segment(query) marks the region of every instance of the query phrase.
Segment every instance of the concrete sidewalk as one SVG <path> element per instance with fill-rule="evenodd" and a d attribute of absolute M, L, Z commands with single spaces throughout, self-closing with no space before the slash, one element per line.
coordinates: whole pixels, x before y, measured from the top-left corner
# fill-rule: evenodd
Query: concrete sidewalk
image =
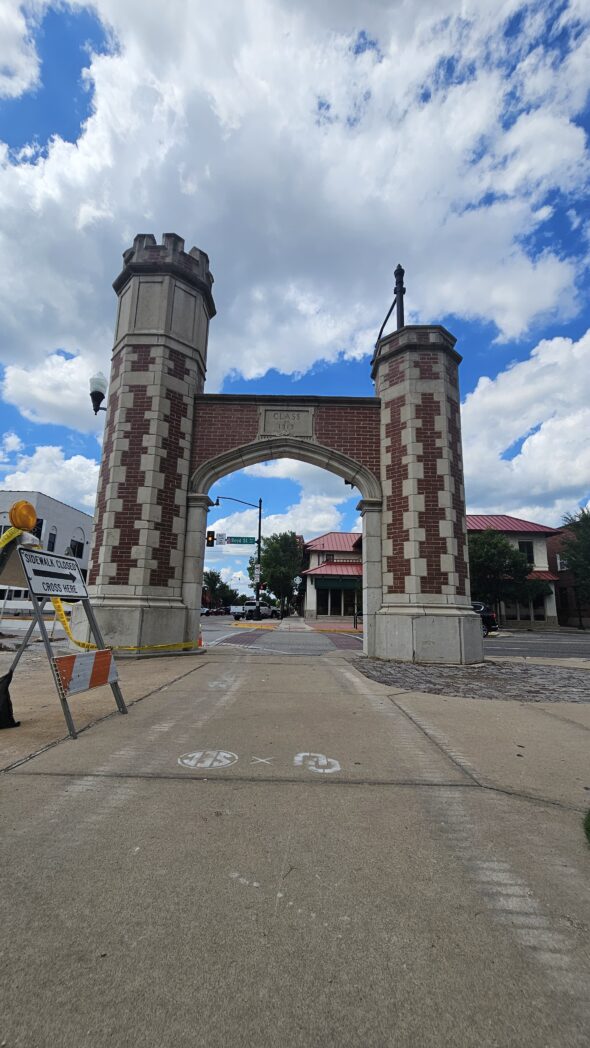
<path fill-rule="evenodd" d="M 579 803 L 587 767 L 587 704 L 522 704 L 409 692 L 370 680 L 345 656 L 289 658 L 214 649 L 198 656 L 122 664 L 123 694 L 138 698 L 128 716 L 112 715 L 74 741 L 66 740 L 3 776 L 1 877 L 9 889 L 0 898 L 4 945 L 1 975 L 5 997 L 2 1036 L 9 1048 L 107 1048 L 111 1045 L 286 1048 L 534 1048 L 583 1048 L 588 1042 L 590 981 L 588 859 Z M 39 664 L 27 667 L 28 683 L 49 697 Z"/>
<path fill-rule="evenodd" d="M 590 806 L 590 764 L 588 757 L 590 722 L 590 702 L 543 702 L 542 689 L 534 702 L 502 701 L 449 693 L 436 694 L 431 682 L 437 678 L 436 668 L 391 663 L 412 682 L 410 686 L 376 685 L 436 743 L 484 784 L 567 805 L 581 812 Z M 10 767 L 62 739 L 67 739 L 67 731 L 54 683 L 41 645 L 35 645 L 23 658 L 10 688 L 16 719 L 22 721 L 19 728 L 0 731 L 0 770 Z M 202 653 L 141 660 L 119 660 L 118 666 L 121 688 L 127 705 L 167 692 L 202 665 L 235 658 L 235 647 L 225 653 L 221 644 Z M 119 717 L 110 688 L 102 687 L 70 698 L 69 704 L 77 731 L 84 731 L 105 717 Z M 283 657 L 279 651 L 257 654 L 248 648 L 248 659 L 280 665 L 283 659 L 285 677 L 299 679 L 293 663 L 305 667 L 307 656 Z M 362 660 L 357 652 L 334 650 L 324 657 L 345 668 L 351 664 L 370 665 L 372 660 Z M 303 620 L 292 616 L 277 625 L 276 632 L 302 634 L 310 628 Z M 12 655 L 0 652 L 0 675 L 6 671 Z M 563 660 L 564 685 L 568 678 L 571 660 Z M 420 691 L 420 678 L 428 682 L 428 690 Z M 588 696 L 590 700 L 590 677 L 588 673 Z"/>

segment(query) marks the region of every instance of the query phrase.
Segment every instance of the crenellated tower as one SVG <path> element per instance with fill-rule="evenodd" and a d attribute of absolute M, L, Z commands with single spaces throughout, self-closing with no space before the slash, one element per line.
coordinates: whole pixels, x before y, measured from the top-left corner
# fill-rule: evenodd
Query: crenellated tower
<path fill-rule="evenodd" d="M 192 574 L 184 566 L 187 502 L 195 395 L 204 392 L 209 322 L 216 312 L 212 294 L 213 279 L 207 254 L 194 247 L 186 253 L 182 237 L 166 233 L 160 245 L 152 234 L 139 234 L 123 256 L 124 267 L 112 285 L 119 296 L 89 581 L 92 599 L 105 634 L 122 644 L 143 646 L 194 639 L 198 619 L 182 598 Z"/>

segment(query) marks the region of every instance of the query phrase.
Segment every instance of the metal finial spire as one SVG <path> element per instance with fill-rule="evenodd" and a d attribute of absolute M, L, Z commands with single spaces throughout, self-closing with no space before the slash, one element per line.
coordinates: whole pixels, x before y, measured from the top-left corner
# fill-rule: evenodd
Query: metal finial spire
<path fill-rule="evenodd" d="M 384 330 L 394 307 L 397 303 L 397 329 L 404 328 L 404 297 L 406 290 L 403 283 L 405 271 L 399 263 L 394 272 L 395 279 L 394 298 L 391 306 L 382 325 L 377 339 L 376 346 L 377 346 L 382 336 Z"/>
<path fill-rule="evenodd" d="M 395 280 L 395 296 L 394 300 L 397 304 L 397 328 L 398 330 L 404 326 L 404 297 L 406 290 L 403 283 L 405 271 L 399 263 L 394 272 Z"/>

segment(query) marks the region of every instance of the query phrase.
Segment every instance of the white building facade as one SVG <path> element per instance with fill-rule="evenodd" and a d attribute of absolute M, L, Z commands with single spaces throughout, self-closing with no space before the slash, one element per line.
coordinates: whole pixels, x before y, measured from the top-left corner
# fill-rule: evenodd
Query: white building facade
<path fill-rule="evenodd" d="M 526 601 L 501 601 L 499 610 L 501 622 L 508 628 L 554 628 L 558 626 L 556 595 L 556 583 L 559 577 L 550 570 L 547 544 L 550 537 L 558 533 L 556 529 L 537 523 L 505 515 L 466 515 L 468 536 L 488 530 L 500 533 L 517 549 L 526 555 L 530 570 L 528 579 L 545 582 L 551 592 Z"/>
<path fill-rule="evenodd" d="M 84 578 L 88 567 L 91 533 L 93 522 L 92 516 L 38 491 L 26 491 L 0 490 L 0 535 L 10 527 L 9 510 L 14 503 L 20 500 L 26 500 L 32 504 L 37 514 L 37 525 L 34 530 L 44 550 L 61 555 L 71 555 L 77 559 Z"/>

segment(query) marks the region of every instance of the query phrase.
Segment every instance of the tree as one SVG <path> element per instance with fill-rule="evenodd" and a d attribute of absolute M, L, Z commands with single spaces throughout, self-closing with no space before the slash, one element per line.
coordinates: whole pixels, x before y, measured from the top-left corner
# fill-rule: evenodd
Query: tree
<path fill-rule="evenodd" d="M 212 607 L 216 607 L 218 603 L 219 588 L 222 583 L 221 574 L 214 570 L 206 570 L 203 575 L 203 588 L 208 591 L 208 604 Z"/>
<path fill-rule="evenodd" d="M 239 595 L 237 590 L 231 587 L 223 581 L 218 591 L 218 606 L 228 607 L 237 604 L 239 599 Z"/>
<path fill-rule="evenodd" d="M 578 513 L 564 515 L 563 523 L 567 530 L 563 537 L 562 544 L 562 549 L 568 568 L 574 577 L 575 586 L 579 599 L 584 602 L 590 602 L 590 508 L 582 508 Z"/>
<path fill-rule="evenodd" d="M 513 600 L 525 601 L 549 594 L 551 590 L 547 583 L 539 580 L 529 580 L 530 567 L 526 555 L 514 547 L 503 535 L 491 530 L 487 530 L 478 534 L 470 536 L 468 544 L 472 598 L 497 607 L 500 601 Z"/>
<path fill-rule="evenodd" d="M 282 610 L 285 611 L 292 597 L 294 589 L 294 579 L 301 573 L 303 560 L 303 547 L 301 542 L 294 531 L 275 534 L 262 540 L 261 561 L 261 581 L 266 584 L 269 591 L 279 600 Z M 254 583 L 254 571 L 255 559 L 251 558 L 248 568 L 250 579 Z"/>
<path fill-rule="evenodd" d="M 208 600 L 208 605 L 212 608 L 230 606 L 238 602 L 238 592 L 223 581 L 220 573 L 214 570 L 209 570 L 204 572 L 203 579 L 204 586 L 207 590 L 209 595 Z"/>

